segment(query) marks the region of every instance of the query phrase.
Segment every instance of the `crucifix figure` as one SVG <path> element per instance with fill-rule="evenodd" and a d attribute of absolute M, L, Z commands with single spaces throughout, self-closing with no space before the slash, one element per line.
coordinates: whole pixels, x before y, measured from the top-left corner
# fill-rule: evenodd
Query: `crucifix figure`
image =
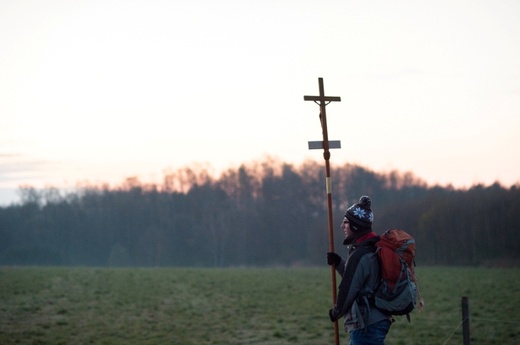
<path fill-rule="evenodd" d="M 326 170 L 326 188 L 327 196 L 328 218 L 329 242 L 329 251 L 334 253 L 333 225 L 332 206 L 332 186 L 330 178 L 330 166 L 329 162 L 330 156 L 329 148 L 340 148 L 340 141 L 330 141 L 329 143 L 328 136 L 326 113 L 326 105 L 334 101 L 341 101 L 340 97 L 335 97 L 325 96 L 323 82 L 323 78 L 319 78 L 319 96 L 304 96 L 304 101 L 313 101 L 320 106 L 320 119 L 323 137 L 323 141 L 309 142 L 309 149 L 323 149 L 324 151 L 323 155 L 325 160 Z M 331 274 L 332 296 L 333 304 L 336 304 L 337 294 L 335 266 L 331 264 Z M 335 345 L 339 345 L 339 337 L 338 322 L 335 320 L 334 327 L 334 331 Z"/>

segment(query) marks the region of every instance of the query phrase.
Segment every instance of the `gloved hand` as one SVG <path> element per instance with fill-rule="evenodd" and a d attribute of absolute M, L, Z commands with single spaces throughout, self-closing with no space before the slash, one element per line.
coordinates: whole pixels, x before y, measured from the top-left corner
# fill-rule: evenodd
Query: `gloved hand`
<path fill-rule="evenodd" d="M 335 322 L 338 319 L 335 312 L 334 313 L 334 309 L 333 308 L 329 310 L 329 317 L 331 322 Z"/>
<path fill-rule="evenodd" d="M 334 265 L 336 266 L 340 264 L 341 262 L 341 256 L 333 252 L 328 252 L 327 255 L 327 264 L 330 265 Z"/>

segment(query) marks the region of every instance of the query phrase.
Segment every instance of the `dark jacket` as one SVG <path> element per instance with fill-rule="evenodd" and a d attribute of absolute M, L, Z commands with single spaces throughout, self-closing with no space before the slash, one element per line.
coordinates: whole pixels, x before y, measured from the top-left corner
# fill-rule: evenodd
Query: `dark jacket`
<path fill-rule="evenodd" d="M 351 331 L 357 329 L 362 329 L 369 325 L 385 319 L 390 319 L 390 317 L 382 312 L 370 303 L 368 296 L 374 292 L 377 288 L 380 280 L 380 275 L 379 260 L 375 251 L 375 243 L 379 240 L 379 236 L 374 236 L 358 243 L 354 243 L 350 249 L 348 259 L 342 258 L 341 263 L 335 267 L 342 278 L 339 286 L 336 304 L 331 312 L 331 318 L 338 319 L 345 315 L 345 331 Z"/>

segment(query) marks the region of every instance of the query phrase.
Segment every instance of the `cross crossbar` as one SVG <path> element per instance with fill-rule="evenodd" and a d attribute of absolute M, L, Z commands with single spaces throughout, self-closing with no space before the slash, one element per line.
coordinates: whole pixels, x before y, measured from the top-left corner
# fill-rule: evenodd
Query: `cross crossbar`
<path fill-rule="evenodd" d="M 307 101 L 325 101 L 323 102 L 341 101 L 341 97 L 333 96 L 304 96 L 304 100 Z"/>

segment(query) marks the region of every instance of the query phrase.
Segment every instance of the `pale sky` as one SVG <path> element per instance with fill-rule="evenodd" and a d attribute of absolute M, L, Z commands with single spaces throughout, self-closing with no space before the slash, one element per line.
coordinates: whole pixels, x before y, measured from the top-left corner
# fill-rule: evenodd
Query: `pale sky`
<path fill-rule="evenodd" d="M 318 105 L 303 100 L 304 95 L 318 95 L 318 77 L 324 78 L 326 96 L 340 96 L 343 101 L 326 106 L 330 140 L 341 140 L 342 149 L 332 151 L 331 164 L 355 163 L 379 171 L 410 171 L 430 183 L 467 187 L 477 183 L 490 184 L 497 180 L 508 186 L 520 180 L 520 0 L 409 0 L 319 1 L 297 0 L 196 0 L 186 1 L 128 0 L 0 0 L 0 203 L 8 202 L 19 185 L 73 187 L 79 181 L 119 183 L 126 177 L 137 176 L 144 182 L 160 182 L 165 170 L 193 164 L 209 164 L 217 171 L 262 159 L 268 155 L 296 165 L 307 159 L 323 160 L 321 151 L 308 151 L 307 141 L 321 140 Z"/>

